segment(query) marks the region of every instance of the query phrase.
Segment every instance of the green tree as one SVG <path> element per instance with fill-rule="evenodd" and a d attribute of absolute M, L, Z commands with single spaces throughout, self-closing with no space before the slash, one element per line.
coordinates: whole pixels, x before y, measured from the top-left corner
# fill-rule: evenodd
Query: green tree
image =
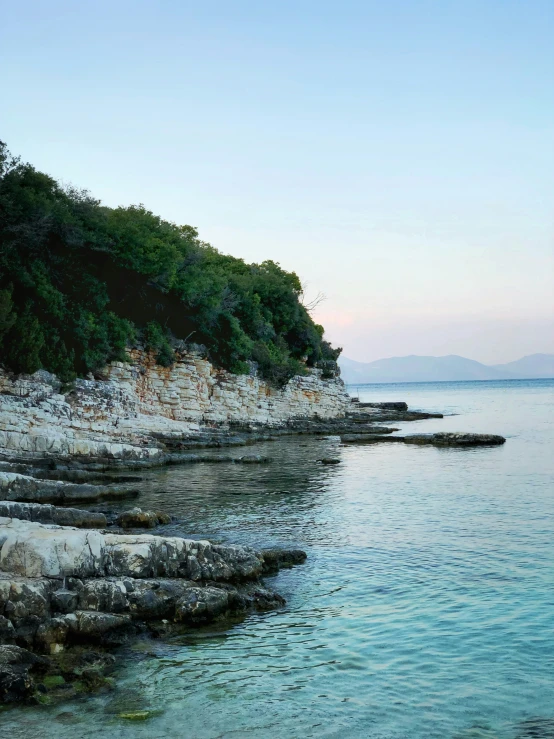
<path fill-rule="evenodd" d="M 284 384 L 291 376 L 323 361 L 333 362 L 339 353 L 323 340 L 323 328 L 315 324 L 301 301 L 302 289 L 298 276 L 270 260 L 255 265 L 222 253 L 200 239 L 195 227 L 167 222 L 141 205 L 111 209 L 103 206 L 85 190 L 63 187 L 52 178 L 10 154 L 4 144 L 0 143 L 0 344 L 3 362 L 13 370 L 31 372 L 43 366 L 67 381 L 97 370 L 113 359 L 125 360 L 127 347 L 137 343 L 156 353 L 158 363 L 168 365 L 174 361 L 174 339 L 191 340 L 205 347 L 208 358 L 217 365 L 238 373 L 249 371 L 249 361 L 257 361 L 260 374 L 276 384 Z"/>

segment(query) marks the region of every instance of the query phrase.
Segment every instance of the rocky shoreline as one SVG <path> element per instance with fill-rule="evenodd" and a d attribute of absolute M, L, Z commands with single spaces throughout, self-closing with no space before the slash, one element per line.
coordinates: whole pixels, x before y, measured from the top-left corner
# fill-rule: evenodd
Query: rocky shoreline
<path fill-rule="evenodd" d="M 43 523 L 36 520 L 68 520 L 81 515 L 80 525 L 105 523 L 99 520 L 87 521 L 87 512 L 36 505 L 10 504 L 2 502 L 0 510 L 13 516 L 0 518 L 0 704 L 24 701 L 44 703 L 46 694 L 55 699 L 62 685 L 61 698 L 107 686 L 105 671 L 114 664 L 108 650 L 144 633 L 158 636 L 219 619 L 283 606 L 285 599 L 264 585 L 262 576 L 305 561 L 306 554 L 299 550 L 264 550 L 149 534 L 102 531 Z M 150 517 L 138 509 L 127 512 L 127 524 L 146 527 Z M 88 662 L 83 672 L 83 648 L 88 653 Z M 119 516 L 118 524 L 125 523 L 125 516 Z"/>
<path fill-rule="evenodd" d="M 122 501 L 137 497 L 140 469 L 177 464 L 271 464 L 271 458 L 254 454 L 229 454 L 226 449 L 293 435 L 339 436 L 343 445 L 393 442 L 463 447 L 504 444 L 503 436 L 446 433 L 397 435 L 396 423 L 443 416 L 409 410 L 405 403 L 362 403 L 350 401 L 337 377 L 332 382 L 327 414 L 294 415 L 299 406 L 291 405 L 291 417 L 263 421 L 239 418 L 205 422 L 195 428 L 165 430 L 156 420 L 147 430 L 143 414 L 121 416 L 122 399 L 110 409 L 99 432 L 101 440 L 92 442 L 89 428 L 84 444 L 39 442 L 56 432 L 50 426 L 61 413 L 73 413 L 71 397 L 60 395 L 55 381 L 41 373 L 39 378 L 11 378 L 0 395 L 0 704 L 20 702 L 48 702 L 99 689 L 109 689 L 114 659 L 111 650 L 142 633 L 157 637 L 216 620 L 241 617 L 249 612 L 283 607 L 285 600 L 265 585 L 262 577 L 303 562 L 307 555 L 301 550 L 265 549 L 218 544 L 149 532 L 171 521 L 165 512 L 126 508 L 107 514 L 78 508 L 89 502 Z M 81 422 L 72 415 L 64 430 L 66 440 Z M 309 380 L 323 398 L 326 386 L 318 376 Z M 142 425 L 139 431 L 128 431 L 132 418 Z M 321 464 L 337 464 L 341 460 L 323 458 Z M 23 408 L 24 423 L 12 413 Z M 23 395 L 13 396 L 14 388 L 22 388 Z M 128 429 L 122 437 L 120 423 Z"/>

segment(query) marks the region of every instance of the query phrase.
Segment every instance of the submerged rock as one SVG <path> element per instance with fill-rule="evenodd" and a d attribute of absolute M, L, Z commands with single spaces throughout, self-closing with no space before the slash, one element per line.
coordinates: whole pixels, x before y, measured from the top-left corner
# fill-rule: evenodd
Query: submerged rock
<path fill-rule="evenodd" d="M 152 716 L 156 715 L 156 712 L 148 710 L 141 710 L 143 711 L 123 712 L 117 715 L 119 718 L 130 721 L 145 721 L 152 717 Z"/>
<path fill-rule="evenodd" d="M 13 645 L 0 645 L 0 702 L 7 703 L 19 701 L 27 697 L 33 692 L 34 684 L 30 673 L 34 668 L 48 666 L 48 661 L 44 658 L 38 656 L 23 648 Z"/>
<path fill-rule="evenodd" d="M 517 723 L 514 728 L 515 734 L 515 739 L 554 739 L 554 717 L 549 717 L 538 716 L 529 718 Z"/>
<path fill-rule="evenodd" d="M 234 459 L 235 462 L 245 464 L 262 464 L 270 462 L 270 458 L 260 455 L 244 455 L 244 456 Z"/>
<path fill-rule="evenodd" d="M 284 599 L 264 586 L 259 579 L 261 573 L 271 573 L 282 567 L 290 567 L 305 560 L 307 554 L 300 550 L 269 549 L 259 552 L 248 547 L 216 545 L 170 537 L 158 537 L 150 535 L 111 535 L 98 532 L 44 525 L 12 519 L 0 519 L 0 636 L 4 642 L 27 646 L 58 658 L 69 645 L 91 643 L 106 646 L 121 644 L 142 629 L 151 628 L 154 633 L 164 632 L 172 624 L 190 624 L 207 623 L 223 615 L 275 608 L 284 604 Z"/>
<path fill-rule="evenodd" d="M 224 614 L 279 607 L 285 600 L 258 582 L 261 575 L 305 561 L 306 554 L 300 550 L 270 549 L 260 552 L 251 548 L 143 534 L 139 535 L 110 534 L 4 518 L 0 522 L 0 631 L 3 641 L 16 642 L 55 655 L 63 651 L 64 645 L 76 643 L 119 644 L 146 624 L 164 621 L 192 624 L 211 621 Z"/>

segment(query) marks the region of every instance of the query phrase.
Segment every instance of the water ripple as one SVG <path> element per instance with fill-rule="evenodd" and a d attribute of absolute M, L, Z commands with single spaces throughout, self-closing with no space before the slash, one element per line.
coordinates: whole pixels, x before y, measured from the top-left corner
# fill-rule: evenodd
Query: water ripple
<path fill-rule="evenodd" d="M 277 543 L 307 548 L 308 563 L 269 580 L 288 600 L 285 610 L 250 616 L 232 627 L 210 626 L 165 642 L 153 642 L 148 651 L 126 649 L 115 693 L 57 709 L 17 709 L 3 715 L 2 728 L 13 737 L 190 737 L 204 739 L 251 737 L 321 737 L 351 739 L 554 739 L 554 504 L 551 454 L 554 437 L 553 382 L 529 383 L 466 383 L 387 388 L 387 399 L 406 399 L 415 407 L 442 410 L 448 406 L 458 416 L 406 425 L 405 430 L 470 430 L 502 433 L 510 439 L 504 447 L 471 451 L 393 446 L 341 447 L 339 439 L 289 439 L 262 444 L 253 450 L 275 459 L 267 468 L 236 465 L 194 465 L 146 473 L 139 504 L 168 510 L 182 519 L 168 531 L 262 546 Z M 145 725 L 128 725 L 116 717 L 126 707 L 163 709 Z M 316 462 L 323 456 L 339 456 L 342 464 L 328 467 Z M 383 398 L 383 387 L 365 390 L 368 396 Z"/>

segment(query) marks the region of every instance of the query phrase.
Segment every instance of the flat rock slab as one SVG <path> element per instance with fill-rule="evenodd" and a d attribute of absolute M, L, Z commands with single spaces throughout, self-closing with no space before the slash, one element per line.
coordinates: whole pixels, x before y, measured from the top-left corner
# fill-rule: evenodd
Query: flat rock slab
<path fill-rule="evenodd" d="M 98 513 L 72 508 L 62 508 L 48 504 L 26 503 L 10 501 L 0 501 L 0 517 L 12 518 L 45 524 L 54 524 L 60 526 L 69 526 L 79 528 L 105 528 L 107 524 L 107 517 L 102 513 Z"/>
<path fill-rule="evenodd" d="M 375 408 L 388 410 L 407 411 L 408 409 L 408 404 L 405 402 L 359 402 L 355 405 L 360 408 Z"/>
<path fill-rule="evenodd" d="M 258 455 L 245 455 L 241 457 L 237 457 L 229 455 L 217 454 L 194 454 L 172 453 L 166 455 L 165 462 L 167 465 L 184 464 L 221 464 L 225 463 L 234 464 L 257 464 L 268 463 L 272 461 L 269 457 Z"/>
<path fill-rule="evenodd" d="M 404 437 L 405 443 L 412 444 L 430 444 L 436 446 L 451 446 L 464 447 L 487 446 L 495 446 L 504 444 L 507 440 L 500 435 L 454 432 L 439 432 L 441 433 L 412 435 Z"/>
<path fill-rule="evenodd" d="M 401 442 L 409 444 L 422 445 L 430 445 L 440 447 L 464 447 L 495 446 L 504 444 L 506 439 L 499 435 L 466 433 L 460 432 L 442 432 L 433 434 L 423 434 L 404 436 L 368 435 L 357 434 L 341 435 L 341 442 L 345 444 L 371 444 L 383 442 Z"/>
<path fill-rule="evenodd" d="M 361 423 L 351 424 L 350 428 L 339 429 L 338 432 L 341 436 L 384 435 L 393 433 L 399 430 L 398 428 L 374 425 L 362 425 Z"/>
<path fill-rule="evenodd" d="M 272 460 L 265 456 L 251 454 L 253 455 L 246 455 L 233 459 L 233 463 L 250 464 L 263 464 L 268 463 Z"/>
<path fill-rule="evenodd" d="M 361 408 L 355 403 L 346 415 L 349 420 L 359 422 L 364 419 L 369 423 L 384 422 L 413 421 L 444 417 L 442 413 L 434 413 L 418 411 L 402 410 L 390 409 L 377 407 Z"/>
<path fill-rule="evenodd" d="M 106 500 L 117 500 L 138 496 L 138 491 L 119 486 L 109 485 L 78 484 L 55 480 L 44 480 L 13 472 L 0 472 L 0 494 L 6 501 L 38 503 L 53 503 L 62 504 L 74 502 L 92 502 Z"/>
<path fill-rule="evenodd" d="M 0 571 L 26 577 L 46 577 L 51 578 L 120 576 L 134 578 L 160 577 L 175 577 L 199 580 L 227 581 L 253 579 L 261 574 L 264 562 L 262 555 L 250 547 L 213 545 L 209 542 L 142 534 L 134 535 L 116 534 L 47 525 L 10 518 L 0 518 Z"/>
<path fill-rule="evenodd" d="M 405 437 L 380 434 L 379 433 L 369 434 L 347 434 L 341 435 L 341 442 L 345 444 L 373 444 L 386 441 L 389 442 L 403 442 Z"/>

